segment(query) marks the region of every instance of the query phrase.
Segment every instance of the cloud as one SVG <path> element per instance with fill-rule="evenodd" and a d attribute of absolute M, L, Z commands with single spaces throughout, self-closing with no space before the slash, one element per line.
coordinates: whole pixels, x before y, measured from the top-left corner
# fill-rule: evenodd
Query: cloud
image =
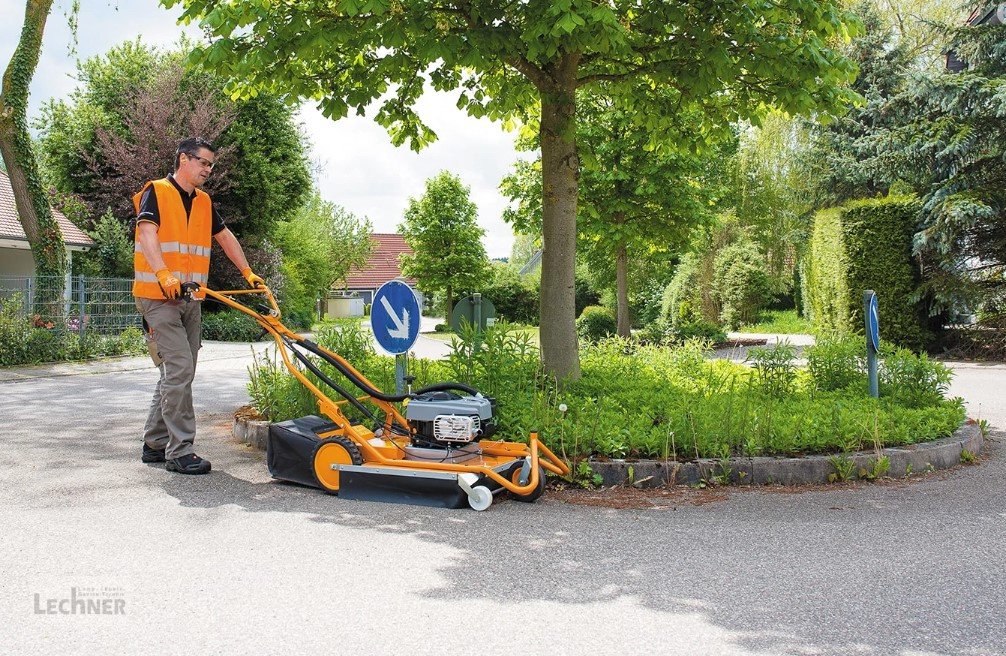
<path fill-rule="evenodd" d="M 508 256 L 513 242 L 512 230 L 500 217 L 507 201 L 499 193 L 498 184 L 517 158 L 513 143 L 515 136 L 503 130 L 501 126 L 486 119 L 474 119 L 457 108 L 454 94 L 429 91 L 418 103 L 416 110 L 438 135 L 438 140 L 418 154 L 405 147 L 394 148 L 385 130 L 368 117 L 350 116 L 335 122 L 325 118 L 314 107 L 304 106 L 300 117 L 314 146 L 313 159 L 323 168 L 317 178 L 323 197 L 370 219 L 378 232 L 395 232 L 403 217 L 409 197 L 422 196 L 426 179 L 446 170 L 458 175 L 471 189 L 471 198 L 479 208 L 479 221 L 486 233 L 484 243 L 490 257 Z"/>

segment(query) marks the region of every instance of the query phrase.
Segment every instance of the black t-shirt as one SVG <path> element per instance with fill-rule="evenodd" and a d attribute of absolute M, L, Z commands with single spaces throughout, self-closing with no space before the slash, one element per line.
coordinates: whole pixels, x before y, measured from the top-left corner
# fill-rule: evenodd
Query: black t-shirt
<path fill-rule="evenodd" d="M 159 210 L 153 186 L 149 186 L 141 198 L 140 211 L 137 217 L 137 222 L 144 221 L 149 221 L 159 226 L 160 222 Z M 195 190 L 190 194 L 181 188 L 170 173 L 167 178 L 173 185 L 179 193 L 187 216 L 191 213 L 192 202 L 196 194 Z M 217 213 L 211 202 L 211 211 L 212 221 L 211 234 L 216 235 L 227 227 Z"/>

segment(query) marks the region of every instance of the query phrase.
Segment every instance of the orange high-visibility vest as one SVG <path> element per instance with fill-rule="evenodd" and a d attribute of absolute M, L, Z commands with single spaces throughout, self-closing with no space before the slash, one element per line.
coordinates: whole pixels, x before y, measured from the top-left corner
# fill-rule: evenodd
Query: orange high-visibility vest
<path fill-rule="evenodd" d="M 181 282 L 195 281 L 205 285 L 208 279 L 211 250 L 212 211 L 210 196 L 198 188 L 192 202 L 191 211 L 187 217 L 180 193 L 167 178 L 148 182 L 133 198 L 135 211 L 139 214 L 142 195 L 152 184 L 157 200 L 160 222 L 157 233 L 163 258 L 166 265 Z M 161 300 L 165 299 L 154 272 L 142 252 L 138 241 L 139 227 L 137 223 L 134 256 L 134 272 L 133 295 L 142 298 Z M 201 292 L 194 294 L 194 298 L 202 299 L 206 294 Z"/>

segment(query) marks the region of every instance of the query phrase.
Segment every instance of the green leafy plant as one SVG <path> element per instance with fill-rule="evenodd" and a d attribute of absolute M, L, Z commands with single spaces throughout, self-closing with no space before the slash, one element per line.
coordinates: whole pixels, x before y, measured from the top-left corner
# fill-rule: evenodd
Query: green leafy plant
<path fill-rule="evenodd" d="M 782 342 L 770 348 L 764 348 L 750 349 L 747 360 L 751 363 L 756 375 L 754 380 L 758 389 L 773 397 L 780 397 L 790 394 L 793 390 L 796 378 L 796 348 L 787 342 Z"/>
<path fill-rule="evenodd" d="M 882 456 L 875 459 L 869 460 L 866 468 L 859 468 L 859 477 L 866 480 L 874 481 L 885 476 L 890 468 L 890 461 L 888 456 Z"/>
<path fill-rule="evenodd" d="M 847 454 L 836 454 L 828 459 L 835 471 L 828 476 L 829 482 L 844 482 L 849 480 L 855 470 L 855 463 Z"/>
<path fill-rule="evenodd" d="M 847 334 L 833 332 L 819 338 L 814 346 L 809 347 L 804 351 L 808 361 L 807 370 L 815 388 L 824 391 L 836 391 L 855 385 L 864 390 L 867 384 L 865 372 L 865 349 L 862 338 Z"/>
<path fill-rule="evenodd" d="M 939 402 L 947 392 L 953 377 L 953 372 L 948 366 L 940 362 L 932 360 L 924 353 L 917 355 L 907 349 L 901 348 L 893 348 L 885 344 L 882 348 L 879 372 L 880 391 L 882 395 L 891 397 L 903 406 L 918 408 L 931 406 Z"/>
<path fill-rule="evenodd" d="M 586 460 L 580 460 L 571 468 L 571 472 L 569 476 L 564 479 L 582 488 L 590 488 L 600 486 L 603 481 L 603 477 L 595 471 Z"/>
<path fill-rule="evenodd" d="M 965 464 L 973 464 L 977 462 L 977 456 L 972 452 L 966 449 L 962 449 L 960 456 L 960 461 Z"/>
<path fill-rule="evenodd" d="M 614 313 L 608 308 L 600 306 L 587 306 L 583 311 L 576 322 L 578 336 L 583 340 L 594 342 L 615 334 L 617 325 Z"/>
<path fill-rule="evenodd" d="M 731 465 L 731 461 L 729 457 L 725 457 L 718 462 L 718 472 L 712 475 L 712 481 L 717 485 L 725 486 L 730 485 L 733 480 L 735 470 Z"/>

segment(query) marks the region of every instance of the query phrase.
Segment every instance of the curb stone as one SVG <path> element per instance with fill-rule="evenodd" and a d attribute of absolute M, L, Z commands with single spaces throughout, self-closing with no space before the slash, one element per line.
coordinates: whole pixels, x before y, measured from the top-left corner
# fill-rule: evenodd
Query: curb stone
<path fill-rule="evenodd" d="M 619 460 L 587 462 L 601 478 L 603 485 L 635 484 L 640 487 L 650 487 L 679 484 L 692 485 L 725 475 L 719 459 L 700 459 L 694 462 L 680 463 L 648 460 L 632 461 Z M 903 477 L 910 473 L 947 469 L 961 463 L 961 452 L 965 449 L 977 456 L 984 446 L 984 439 L 977 424 L 965 423 L 953 435 L 930 442 L 882 449 L 881 455 L 889 458 L 890 466 L 885 476 L 894 478 Z M 829 476 L 836 473 L 831 454 L 800 457 L 760 457 L 731 459 L 727 465 L 731 484 L 760 485 L 771 484 L 794 485 L 829 483 Z M 845 454 L 854 465 L 849 480 L 858 479 L 860 469 L 871 470 L 878 456 L 873 450 Z"/>
<path fill-rule="evenodd" d="M 721 460 L 700 459 L 693 462 L 680 463 L 650 460 L 627 461 L 623 460 L 599 461 L 589 460 L 588 464 L 600 476 L 604 486 L 633 484 L 639 487 L 657 487 L 667 485 L 695 485 L 724 475 Z M 890 466 L 885 476 L 899 478 L 911 473 L 947 469 L 961 463 L 961 452 L 965 449 L 976 455 L 983 451 L 984 439 L 977 423 L 964 423 L 953 435 L 930 442 L 883 449 L 881 455 L 888 457 Z M 815 455 L 802 457 L 759 457 L 730 459 L 728 466 L 730 483 L 745 485 L 762 485 L 771 484 L 794 485 L 829 483 L 829 476 L 836 472 L 832 461 L 833 455 Z M 241 442 L 262 450 L 266 447 L 271 422 L 258 420 L 234 419 L 232 435 Z M 871 470 L 877 457 L 873 450 L 846 454 L 853 466 L 849 480 L 858 479 L 860 469 Z"/>

